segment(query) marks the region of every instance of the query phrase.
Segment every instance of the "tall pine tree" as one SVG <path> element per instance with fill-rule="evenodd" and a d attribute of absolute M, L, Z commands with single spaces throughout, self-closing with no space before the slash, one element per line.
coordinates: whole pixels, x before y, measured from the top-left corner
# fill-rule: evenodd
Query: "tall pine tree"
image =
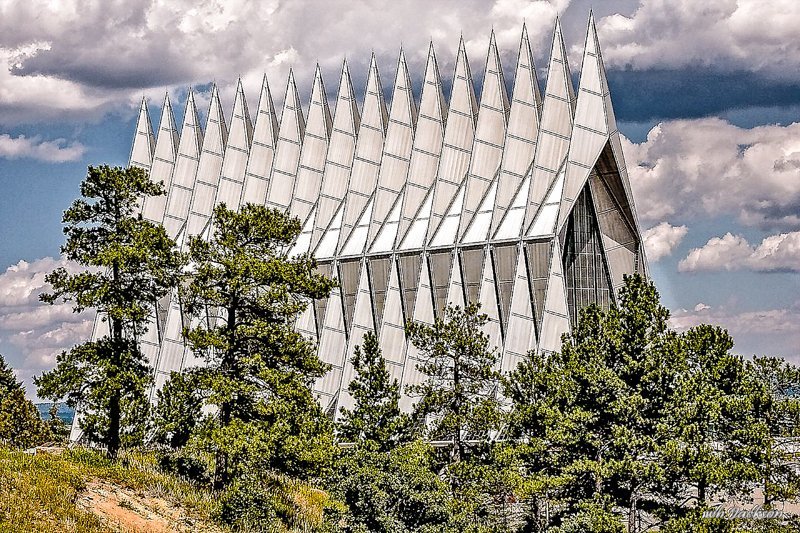
<path fill-rule="evenodd" d="M 454 463 L 468 458 L 468 440 L 486 441 L 491 430 L 497 428 L 500 416 L 498 395 L 499 373 L 495 370 L 499 355 L 497 349 L 490 346 L 488 337 L 482 330 L 489 317 L 479 312 L 479 305 L 471 303 L 464 308 L 448 306 L 443 317 L 437 318 L 433 325 L 417 322 L 408 323 L 407 330 L 410 341 L 420 352 L 422 362 L 416 366 L 427 377 L 422 383 L 409 388 L 409 392 L 420 397 L 417 407 L 417 415 L 427 417 L 431 423 L 428 432 L 429 439 L 450 439 L 454 444 Z"/>
<path fill-rule="evenodd" d="M 311 390 L 314 381 L 325 373 L 327 367 L 317 356 L 315 346 L 294 329 L 295 321 L 312 299 L 326 297 L 333 286 L 332 281 L 316 272 L 314 260 L 309 255 L 291 256 L 289 250 L 300 231 L 300 223 L 280 211 L 253 204 L 244 205 L 237 213 L 222 204 L 214 209 L 211 238 L 192 237 L 189 244 L 192 273 L 180 292 L 182 304 L 194 321 L 185 333 L 193 350 L 205 359 L 205 366 L 197 371 L 205 403 L 216 410 L 213 426 L 204 441 L 215 456 L 215 486 L 224 487 L 238 474 L 271 468 L 292 476 L 309 477 L 332 450 L 331 428 Z"/>
<path fill-rule="evenodd" d="M 89 167 L 87 176 L 81 185 L 81 196 L 64 212 L 63 221 L 67 239 L 61 250 L 66 258 L 87 268 L 74 275 L 62 267 L 45 276 L 54 291 L 40 296 L 42 301 L 52 304 L 61 300 L 73 303 L 74 312 L 95 309 L 108 325 L 108 334 L 84 343 L 58 355 L 56 368 L 35 379 L 41 397 L 57 400 L 65 398 L 69 405 L 81 408 L 80 423 L 86 437 L 105 446 L 110 456 L 115 457 L 125 437 L 141 438 L 147 405 L 146 390 L 151 380 L 150 369 L 141 351 L 139 343 L 158 299 L 167 294 L 177 281 L 181 266 L 181 257 L 163 227 L 141 218 L 140 208 L 142 197 L 166 194 L 162 186 L 149 181 L 147 172 L 137 167 L 124 168 L 104 166 Z"/>
<path fill-rule="evenodd" d="M 341 441 L 367 445 L 383 451 L 387 451 L 397 446 L 406 435 L 409 423 L 408 416 L 401 413 L 399 408 L 400 388 L 396 379 L 391 379 L 375 333 L 370 331 L 364 337 L 362 346 L 357 346 L 353 358 L 353 365 L 355 376 L 348 386 L 348 391 L 355 402 L 352 410 L 342 408 L 342 416 L 338 429 Z"/>

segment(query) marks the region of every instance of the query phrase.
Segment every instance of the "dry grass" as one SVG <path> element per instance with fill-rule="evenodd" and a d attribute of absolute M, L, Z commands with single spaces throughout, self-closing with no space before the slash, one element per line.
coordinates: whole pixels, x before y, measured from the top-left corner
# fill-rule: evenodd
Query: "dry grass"
<path fill-rule="evenodd" d="M 110 530 L 96 515 L 78 507 L 76 503 L 92 481 L 101 480 L 144 496 L 160 498 L 177 506 L 198 525 L 209 522 L 211 514 L 218 504 L 211 493 L 186 481 L 160 471 L 152 453 L 128 452 L 117 461 L 111 462 L 95 451 L 78 449 L 55 455 L 46 454 L 28 455 L 21 452 L 0 448 L 0 532 L 106 532 Z"/>

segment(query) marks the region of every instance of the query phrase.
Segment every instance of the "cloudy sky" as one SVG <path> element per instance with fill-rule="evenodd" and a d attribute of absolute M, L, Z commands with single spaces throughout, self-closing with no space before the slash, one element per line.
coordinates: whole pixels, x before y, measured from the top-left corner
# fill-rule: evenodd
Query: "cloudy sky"
<path fill-rule="evenodd" d="M 59 257 L 61 213 L 76 195 L 87 164 L 126 164 L 139 100 L 146 96 L 155 121 L 166 91 L 176 110 L 182 110 L 188 85 L 196 88 L 201 109 L 207 101 L 212 81 L 219 85 L 228 116 L 237 77 L 241 77 L 254 110 L 262 75 L 267 74 L 278 107 L 289 68 L 293 67 L 303 99 L 308 99 L 315 63 L 321 66 L 330 96 L 335 94 L 342 57 L 347 57 L 356 86 L 364 86 L 370 53 L 376 54 L 384 83 L 390 85 L 401 45 L 419 86 L 429 40 L 434 40 L 443 76 L 449 79 L 460 34 L 464 36 L 478 90 L 490 30 L 495 30 L 508 80 L 511 85 L 522 24 L 526 22 L 543 84 L 554 17 L 560 14 L 574 74 L 578 72 L 590 2 L 585 0 L 469 0 L 382 2 L 374 0 L 267 1 L 129 0 L 0 0 L 0 291 L 0 350 L 35 394 L 29 378 L 52 366 L 56 352 L 84 339 L 91 329 L 88 317 L 72 314 L 69 307 L 38 304 L 46 273 L 65 262 Z M 793 0 L 621 0 L 594 2 L 599 36 L 627 161 L 654 278 L 679 329 L 707 321 L 730 329 L 742 354 L 777 354 L 800 362 L 800 38 L 800 2 Z"/>

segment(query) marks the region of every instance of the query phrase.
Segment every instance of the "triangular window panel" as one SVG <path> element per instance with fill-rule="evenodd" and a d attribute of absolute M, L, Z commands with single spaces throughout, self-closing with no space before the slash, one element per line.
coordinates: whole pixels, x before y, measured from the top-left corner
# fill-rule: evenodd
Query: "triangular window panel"
<path fill-rule="evenodd" d="M 352 323 L 358 289 L 361 267 L 359 258 L 351 260 L 339 262 L 338 267 L 345 322 L 345 330 L 349 333 Z"/>
<path fill-rule="evenodd" d="M 436 232 L 430 242 L 430 246 L 436 246 L 451 245 L 455 244 L 464 198 L 464 187 L 462 183 L 459 189 L 445 216 L 442 220 Z"/>
<path fill-rule="evenodd" d="M 453 253 L 449 250 L 430 253 L 428 259 L 431 278 L 431 286 L 434 302 L 434 308 L 437 316 L 442 317 L 446 306 L 451 272 L 453 260 Z"/>
<path fill-rule="evenodd" d="M 534 312 L 534 320 L 537 325 L 537 330 L 541 330 L 541 323 L 544 311 L 544 307 L 547 291 L 553 245 L 551 241 L 541 241 L 537 242 L 529 242 L 525 244 L 524 249 L 532 308 Z"/>
<path fill-rule="evenodd" d="M 389 278 L 389 271 L 391 264 L 391 260 L 388 256 L 381 258 L 373 258 L 368 260 L 370 288 L 372 298 L 374 313 L 374 323 L 376 331 L 380 331 L 385 304 Z"/>
<path fill-rule="evenodd" d="M 325 315 L 328 302 L 328 297 L 314 300 L 314 314 L 317 333 L 317 338 L 321 337 L 324 324 Z M 331 263 L 323 263 L 317 265 L 317 273 L 330 277 L 331 275 Z"/>
<path fill-rule="evenodd" d="M 414 309 L 420 277 L 421 263 L 421 258 L 420 254 L 409 254 L 398 256 L 397 260 L 399 271 L 399 281 L 402 297 L 404 315 L 406 322 L 413 320 Z"/>
<path fill-rule="evenodd" d="M 403 250 L 415 249 L 423 247 L 431 212 L 433 195 L 433 190 L 430 190 L 422 206 L 419 210 L 414 220 L 405 235 L 398 249 Z"/>
<path fill-rule="evenodd" d="M 619 207 L 629 227 L 635 227 L 635 218 L 631 208 L 621 174 L 616 162 L 610 141 L 602 151 L 594 170 L 606 185 L 612 197 Z"/>
<path fill-rule="evenodd" d="M 372 214 L 374 195 L 370 199 L 356 226 L 352 231 L 346 243 L 340 252 L 342 256 L 353 255 L 359 255 L 363 254 L 368 236 L 369 226 Z M 340 212 L 344 212 L 344 208 L 340 206 Z"/>
<path fill-rule="evenodd" d="M 482 278 L 485 250 L 482 248 L 464 249 L 460 250 L 464 297 L 466 303 L 478 303 Z"/>
<path fill-rule="evenodd" d="M 492 246 L 491 252 L 496 282 L 495 284 L 498 297 L 502 330 L 505 334 L 507 330 L 508 320 L 515 277 L 515 273 L 517 260 L 517 247 L 515 243 L 501 246 Z"/>
<path fill-rule="evenodd" d="M 603 309 L 608 309 L 611 303 L 610 278 L 602 248 L 602 241 L 588 185 L 578 197 L 566 226 L 564 257 L 564 274 L 569 314 L 573 327 L 577 325 L 580 309 L 595 303 Z"/>

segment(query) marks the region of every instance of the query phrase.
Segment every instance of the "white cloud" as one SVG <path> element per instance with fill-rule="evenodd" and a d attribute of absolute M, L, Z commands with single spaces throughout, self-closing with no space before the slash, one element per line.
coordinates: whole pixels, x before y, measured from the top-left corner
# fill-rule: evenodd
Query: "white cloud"
<path fill-rule="evenodd" d="M 39 301 L 39 295 L 51 289 L 44 279 L 46 274 L 59 267 L 64 267 L 72 273 L 81 270 L 77 264 L 63 259 L 56 259 L 47 257 L 31 262 L 21 261 L 7 268 L 0 276 L 0 350 L 17 371 L 20 378 L 28 383 L 28 394 L 32 396 L 34 392 L 30 383 L 30 378 L 53 366 L 57 354 L 87 339 L 90 335 L 93 321 L 93 312 L 73 313 L 70 304 L 60 303 L 51 306 Z"/>
<path fill-rule="evenodd" d="M 150 88 L 171 88 L 216 80 L 221 87 L 231 91 L 236 77 L 243 76 L 249 94 L 256 95 L 264 71 L 269 75 L 275 97 L 280 100 L 289 67 L 294 66 L 301 92 L 307 94 L 316 61 L 326 73 L 338 72 L 342 57 L 347 57 L 354 72 L 365 74 L 371 50 L 376 53 L 386 82 L 390 82 L 401 43 L 412 68 L 421 76 L 429 39 L 435 40 L 443 74 L 448 77 L 460 34 L 464 35 L 473 64 L 483 66 L 490 30 L 493 26 L 508 69 L 515 62 L 522 21 L 527 21 L 530 38 L 537 52 L 548 51 L 554 17 L 568 6 L 571 0 L 466 0 L 391 2 L 334 0 L 327 2 L 299 2 L 227 0 L 132 0 L 124 2 L 31 0 L 7 3 L 0 8 L 0 60 L 9 67 L 0 69 L 0 108 L 6 121 L 49 116 L 50 109 L 90 113 L 133 101 Z"/>
<path fill-rule="evenodd" d="M 120 91 L 100 91 L 71 80 L 43 74 L 17 75 L 14 71 L 24 65 L 26 60 L 49 48 L 49 45 L 38 42 L 30 43 L 18 48 L 5 48 L 2 43 L 4 35 L 2 8 L 0 8 L 0 122 L 6 124 L 27 123 L 56 118 L 63 119 L 72 117 L 86 120 L 99 117 L 115 103 L 127 103 L 120 95 Z M 34 26 L 29 23 L 22 26 Z"/>
<path fill-rule="evenodd" d="M 800 309 L 793 308 L 771 309 L 755 311 L 738 311 L 721 306 L 716 308 L 700 303 L 692 310 L 680 309 L 672 313 L 670 324 L 675 328 L 681 331 L 704 323 L 720 325 L 727 328 L 733 332 L 744 334 L 749 333 L 792 333 L 800 335 Z"/>
<path fill-rule="evenodd" d="M 715 237 L 711 239 L 702 247 L 692 249 L 684 259 L 679 262 L 678 267 L 680 272 L 734 270 L 750 270 L 760 272 L 776 272 L 781 271 L 800 272 L 800 231 L 768 236 L 757 246 L 752 246 L 744 237 L 728 233 L 722 237 Z"/>
<path fill-rule="evenodd" d="M 780 356 L 792 361 L 796 364 L 800 364 L 800 301 L 791 306 L 773 309 L 751 310 L 746 311 L 727 306 L 714 307 L 700 303 L 692 309 L 680 309 L 673 311 L 670 321 L 671 326 L 680 331 L 702 324 L 718 325 L 729 331 L 735 342 L 734 350 L 745 355 L 771 355 Z"/>
<path fill-rule="evenodd" d="M 737 127 L 718 117 L 692 120 L 677 120 L 660 123 L 649 132 L 646 140 L 638 144 L 622 140 L 639 216 L 646 221 L 658 222 L 667 219 L 686 218 L 695 220 L 722 215 L 734 215 L 744 225 L 794 230 L 800 228 L 800 122 L 786 126 L 770 125 L 748 129 Z"/>
<path fill-rule="evenodd" d="M 41 136 L 28 137 L 21 135 L 13 137 L 7 134 L 0 134 L 0 158 L 15 159 L 26 158 L 55 163 L 79 160 L 85 152 L 85 147 L 77 141 L 69 144 L 62 138 L 51 141 L 42 141 Z"/>
<path fill-rule="evenodd" d="M 638 8 L 629 16 L 614 14 L 598 20 L 598 32 L 603 48 L 604 58 L 609 66 L 638 68 L 679 68 L 689 66 L 707 67 L 712 66 L 728 70 L 740 69 L 761 72 L 778 77 L 795 76 L 800 64 L 800 42 L 797 38 L 797 29 L 800 24 L 800 3 L 795 0 L 703 0 L 640 0 Z"/>
<path fill-rule="evenodd" d="M 688 232 L 688 228 L 684 225 L 680 226 L 673 226 L 667 222 L 663 222 L 644 231 L 642 235 L 648 260 L 655 263 L 664 257 L 669 256 L 677 245 L 681 242 Z"/>

